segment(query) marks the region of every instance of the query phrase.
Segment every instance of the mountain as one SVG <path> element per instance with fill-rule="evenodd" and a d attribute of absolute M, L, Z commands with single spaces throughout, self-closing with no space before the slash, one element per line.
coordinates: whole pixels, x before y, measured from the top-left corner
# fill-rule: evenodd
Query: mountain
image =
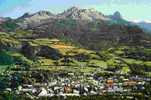
<path fill-rule="evenodd" d="M 99 12 L 93 9 L 81 9 L 77 7 L 73 7 L 65 11 L 56 15 L 51 13 L 47 11 L 40 11 L 36 13 L 32 14 L 26 13 L 25 14 L 14 21 L 13 21 L 11 25 L 15 27 L 14 23 L 15 21 L 18 27 L 14 29 L 16 32 L 16 37 L 20 38 L 24 38 L 33 39 L 50 37 L 59 38 L 64 38 L 72 41 L 86 48 L 90 49 L 99 50 L 103 48 L 107 48 L 115 46 L 126 45 L 131 45 L 135 46 L 140 45 L 145 46 L 149 46 L 150 40 L 148 35 L 140 28 L 136 25 L 129 24 L 129 22 L 123 19 L 122 15 L 118 12 L 116 12 L 112 15 L 108 16 L 106 16 Z M 21 32 L 22 34 L 22 31 L 17 31 L 20 30 L 26 30 L 27 32 L 29 34 L 25 34 L 26 32 L 23 32 L 23 35 L 19 34 Z M 12 26 L 11 29 L 12 31 Z"/>
<path fill-rule="evenodd" d="M 98 12 L 94 9 L 82 9 L 75 7 L 73 7 L 60 14 L 58 14 L 58 17 L 64 18 L 68 18 L 66 17 L 76 20 L 87 20 L 91 21 L 98 20 L 111 20 L 109 18 L 105 17 L 102 13 Z"/>
<path fill-rule="evenodd" d="M 0 18 L 0 25 L 3 21 L 3 18 Z"/>
<path fill-rule="evenodd" d="M 111 19 L 116 20 L 118 20 L 123 19 L 121 14 L 119 14 L 121 13 L 117 11 L 112 15 L 110 15 Z"/>
<path fill-rule="evenodd" d="M 142 22 L 137 22 L 136 24 L 145 30 L 149 31 L 150 33 L 151 31 L 151 23 L 149 22 L 144 22 L 146 21 Z"/>
<path fill-rule="evenodd" d="M 0 24 L 1 24 L 7 20 L 7 18 L 1 17 L 0 18 Z"/>
<path fill-rule="evenodd" d="M 22 16 L 17 19 L 21 19 L 24 20 L 22 19 L 27 20 L 32 20 L 30 21 L 34 20 L 32 21 L 37 20 L 41 20 L 50 18 L 56 16 L 48 11 L 40 11 L 38 12 L 37 12 L 33 14 L 26 13 Z"/>
<path fill-rule="evenodd" d="M 4 20 L 1 16 L 0 19 L 0 26 L 4 21 Z M 0 32 L 1 31 L 4 29 L 0 28 Z"/>
<path fill-rule="evenodd" d="M 108 16 L 106 16 L 99 12 L 93 9 L 82 9 L 75 7 L 73 7 L 61 13 L 55 15 L 51 13 L 46 11 L 41 11 L 30 15 L 26 14 L 22 16 L 24 17 L 19 18 L 20 22 L 19 25 L 22 29 L 31 30 L 32 30 L 33 34 L 31 35 L 25 36 L 22 38 L 42 38 L 49 37 L 62 38 L 66 38 L 70 39 L 75 42 L 78 43 L 83 46 L 90 49 L 95 49 L 95 50 L 103 48 L 121 45 L 146 45 L 148 46 L 150 42 L 147 35 L 143 32 L 143 30 L 136 25 L 129 24 L 129 22 L 123 19 L 122 15 L 118 12 L 116 12 L 112 15 Z"/>
<path fill-rule="evenodd" d="M 119 14 L 121 13 L 117 11 L 112 15 L 106 16 L 92 8 L 93 9 L 81 9 L 77 7 L 73 7 L 71 8 L 70 8 L 63 12 L 56 15 L 55 15 L 48 11 L 40 11 L 36 13 L 32 14 L 26 13 L 22 16 L 17 19 L 21 21 L 21 23 L 18 23 L 21 27 L 25 29 L 29 27 L 30 28 L 38 26 L 46 23 L 50 23 L 51 21 L 58 20 L 62 20 L 71 19 L 77 21 L 94 22 L 99 20 L 100 21 L 108 22 L 112 23 L 121 24 L 128 24 L 128 21 L 127 21 L 123 19 L 121 14 Z"/>
<path fill-rule="evenodd" d="M 17 19 L 18 20 L 19 20 L 18 26 L 19 24 L 20 26 L 21 27 L 25 29 L 29 27 L 35 27 L 43 23 L 44 22 L 45 22 L 49 19 L 57 17 L 56 16 L 48 11 L 39 11 L 39 12 L 32 14 L 26 13 L 22 16 Z"/>
<path fill-rule="evenodd" d="M 40 11 L 33 14 L 27 13 L 20 17 L 16 19 L 12 19 L 10 18 L 4 21 L 1 17 L 2 22 L 0 25 L 0 29 L 2 29 L 0 33 L 0 90 L 1 93 L 0 98 L 6 97 L 1 100 L 7 100 L 7 96 L 8 97 L 13 99 L 15 95 L 15 100 L 25 100 L 29 97 L 29 99 L 39 99 L 39 94 L 40 88 L 47 87 L 44 83 L 56 83 L 49 87 L 48 92 L 55 93 L 54 88 L 55 86 L 59 86 L 61 90 L 64 89 L 64 82 L 68 80 L 82 85 L 82 87 L 88 84 L 94 91 L 93 95 L 101 92 L 99 87 L 97 88 L 96 82 L 102 81 L 104 87 L 109 83 L 114 83 L 114 78 L 116 82 L 124 84 L 124 85 L 120 85 L 124 90 L 128 88 L 128 95 L 131 94 L 140 97 L 144 95 L 146 99 L 150 97 L 150 92 L 151 62 L 151 36 L 136 24 L 126 21 L 119 12 L 115 12 L 113 15 L 107 16 L 103 14 L 92 9 L 82 9 L 75 7 L 73 7 L 65 11 L 56 15 L 51 13 L 47 11 Z M 112 92 L 114 100 L 115 98 L 114 94 L 117 95 L 119 94 L 119 99 L 124 97 L 125 98 L 130 97 L 125 95 L 125 90 L 124 92 L 120 91 L 120 93 L 116 92 Z M 30 92 L 30 96 L 28 92 L 20 90 L 20 86 L 24 89 L 29 89 L 32 85 L 38 92 Z M 110 91 L 105 93 L 105 97 L 109 97 L 111 99 Z M 134 85 L 125 85 L 128 81 L 136 84 Z M 69 92 L 72 92 L 72 87 L 66 87 L 69 88 Z M 105 87 L 102 91 L 108 91 L 108 88 Z M 112 80 L 113 82 L 107 82 Z M 144 87 L 141 90 L 140 87 Z M 87 94 L 91 95 L 91 92 Z M 87 80 L 81 81 L 83 79 Z M 22 97 L 26 99 L 21 99 Z M 93 89 L 94 86 L 96 89 Z M 31 85 L 28 87 L 26 86 Z M 95 97 L 96 100 L 96 94 Z"/>
<path fill-rule="evenodd" d="M 29 15 L 31 14 L 25 13 L 24 15 L 19 18 L 17 18 L 21 20 L 21 23 L 17 23 L 23 28 L 26 29 L 28 27 L 35 27 L 44 23 L 46 23 L 51 22 L 51 21 L 56 19 L 59 20 L 59 19 L 63 20 L 69 18 L 67 19 L 78 20 L 88 21 L 103 20 L 110 20 L 110 18 L 109 17 L 105 17 L 102 13 L 95 11 L 97 10 L 91 9 L 81 9 L 77 7 L 73 7 L 67 10 L 62 13 L 55 15 L 47 11 L 40 11 L 36 13 Z"/>

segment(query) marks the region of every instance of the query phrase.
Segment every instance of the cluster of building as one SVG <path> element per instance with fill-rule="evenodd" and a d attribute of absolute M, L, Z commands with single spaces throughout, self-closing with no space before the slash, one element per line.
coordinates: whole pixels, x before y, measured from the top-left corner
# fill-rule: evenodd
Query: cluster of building
<path fill-rule="evenodd" d="M 106 78 L 102 77 L 97 77 L 93 74 L 89 74 L 85 75 L 77 76 L 73 73 L 68 73 L 69 76 L 64 77 L 56 76 L 49 81 L 45 83 L 36 83 L 32 85 L 28 84 L 23 84 L 23 85 L 18 87 L 18 94 L 23 94 L 28 93 L 34 96 L 43 97 L 63 96 L 76 96 L 99 95 L 103 95 L 107 93 L 115 94 L 117 93 L 124 94 L 124 93 L 126 94 L 139 91 L 143 91 L 145 88 L 145 86 L 146 82 L 150 82 L 151 80 L 150 78 L 142 78 L 137 76 L 133 76 L 129 77 L 121 76 L 120 77 L 114 76 Z"/>

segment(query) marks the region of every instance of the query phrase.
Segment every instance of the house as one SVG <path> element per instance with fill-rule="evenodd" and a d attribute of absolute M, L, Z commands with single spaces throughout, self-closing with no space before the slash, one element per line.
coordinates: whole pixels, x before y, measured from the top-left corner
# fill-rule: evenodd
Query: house
<path fill-rule="evenodd" d="M 34 88 L 33 89 L 33 85 L 23 84 L 23 86 L 19 86 L 18 89 L 20 92 L 32 92 Z"/>
<path fill-rule="evenodd" d="M 99 87 L 100 90 L 104 89 L 105 87 L 102 83 Z"/>
<path fill-rule="evenodd" d="M 50 82 L 48 83 L 50 87 L 56 85 L 57 83 L 57 81 L 53 81 L 55 82 Z"/>
<path fill-rule="evenodd" d="M 79 91 L 75 89 L 73 89 L 73 93 L 76 94 L 80 94 L 80 91 Z"/>
<path fill-rule="evenodd" d="M 48 93 L 52 94 L 53 93 L 54 95 L 54 91 L 52 89 L 48 89 Z"/>
<path fill-rule="evenodd" d="M 90 90 L 90 94 L 93 95 L 97 95 L 97 92 L 92 90 L 91 92 Z"/>
<path fill-rule="evenodd" d="M 46 89 L 44 88 L 42 88 L 41 91 L 38 96 L 40 97 L 49 96 Z"/>
<path fill-rule="evenodd" d="M 109 87 L 107 90 L 107 92 L 115 92 L 113 88 Z"/>
<path fill-rule="evenodd" d="M 54 86 L 53 89 L 54 93 L 57 94 L 61 92 L 64 92 L 64 88 L 58 85 L 59 86 Z"/>
<path fill-rule="evenodd" d="M 106 86 L 108 87 L 112 87 L 114 83 L 115 82 L 111 79 L 108 79 L 106 82 Z"/>
<path fill-rule="evenodd" d="M 18 90 L 21 91 L 22 87 L 23 86 L 18 86 Z"/>
<path fill-rule="evenodd" d="M 137 84 L 137 82 L 132 80 L 129 80 L 123 83 L 125 84 L 123 85 L 128 86 L 133 86 Z"/>
<path fill-rule="evenodd" d="M 140 85 L 144 85 L 145 83 L 145 81 L 139 81 L 138 84 Z"/>
<path fill-rule="evenodd" d="M 23 83 L 23 88 L 32 88 L 33 86 L 34 85 L 24 84 Z"/>
<path fill-rule="evenodd" d="M 60 95 L 64 97 L 69 96 L 81 96 L 79 94 L 69 93 L 67 94 L 62 94 Z"/>
<path fill-rule="evenodd" d="M 67 85 L 65 85 L 64 88 L 64 93 L 72 93 L 73 91 L 72 87 Z"/>
<path fill-rule="evenodd" d="M 123 92 L 123 88 L 118 86 L 114 86 L 113 89 L 115 92 Z"/>

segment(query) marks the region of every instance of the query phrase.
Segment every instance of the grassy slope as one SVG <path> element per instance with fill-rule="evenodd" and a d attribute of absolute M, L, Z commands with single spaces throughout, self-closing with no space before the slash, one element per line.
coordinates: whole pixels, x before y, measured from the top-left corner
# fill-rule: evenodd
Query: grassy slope
<path fill-rule="evenodd" d="M 132 52 L 136 52 L 138 51 L 137 48 L 132 48 L 125 46 L 117 48 L 110 48 L 110 49 L 98 52 L 97 52 L 79 47 L 70 42 L 66 42 L 65 40 L 52 39 L 48 38 L 35 39 L 29 40 L 31 39 L 25 40 L 27 39 L 17 39 L 14 35 L 14 37 L 6 33 L 2 33 L 1 31 L 0 36 L 0 43 L 4 45 L 10 45 L 8 46 L 13 47 L 16 45 L 21 45 L 21 41 L 25 41 L 30 43 L 30 45 L 35 46 L 40 46 L 42 45 L 50 47 L 60 51 L 59 52 L 64 56 L 62 58 L 58 60 L 54 60 L 43 57 L 37 57 L 37 60 L 35 61 L 30 60 L 27 58 L 22 54 L 16 51 L 8 51 L 8 54 L 14 59 L 15 63 L 18 62 L 24 63 L 23 64 L 23 65 L 32 67 L 30 68 L 33 69 L 38 69 L 54 71 L 58 70 L 77 71 L 85 72 L 89 72 L 93 71 L 98 68 L 105 70 L 111 69 L 115 71 L 120 71 L 122 74 L 123 72 L 127 73 L 131 72 L 131 66 L 136 65 L 141 66 L 144 71 L 146 67 L 147 68 L 149 69 L 148 71 L 151 72 L 150 70 L 151 64 L 151 61 L 145 61 L 141 59 L 134 58 L 122 56 L 125 55 L 125 49 L 131 50 L 129 51 Z M 149 49 L 143 49 L 143 53 L 146 55 L 150 55 L 151 53 L 150 54 L 151 49 L 147 48 Z M 80 60 L 76 57 L 80 57 L 80 55 L 82 60 Z M 68 60 L 69 61 L 65 61 L 65 56 Z"/>

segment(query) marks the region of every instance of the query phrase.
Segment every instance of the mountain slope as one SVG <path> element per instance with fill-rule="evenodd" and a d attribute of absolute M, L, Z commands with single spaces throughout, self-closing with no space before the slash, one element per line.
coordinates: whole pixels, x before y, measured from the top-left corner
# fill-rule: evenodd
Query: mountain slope
<path fill-rule="evenodd" d="M 135 23 L 143 29 L 150 32 L 151 30 L 151 23 L 147 22 L 137 22 L 139 23 Z"/>
<path fill-rule="evenodd" d="M 76 20 L 86 20 L 90 21 L 99 20 L 111 20 L 109 18 L 105 17 L 102 13 L 98 12 L 94 9 L 82 9 L 75 7 L 73 7 L 64 12 L 60 14 L 58 14 L 58 17 L 63 18 L 70 18 Z"/>
<path fill-rule="evenodd" d="M 49 37 L 58 38 L 65 38 L 74 42 L 86 48 L 91 49 L 98 50 L 103 48 L 107 48 L 115 46 L 125 45 L 138 46 L 136 45 L 146 46 L 150 46 L 150 36 L 146 34 L 143 30 L 136 25 L 133 24 L 133 25 L 128 22 L 129 21 L 124 20 L 119 12 L 115 12 L 113 15 L 107 16 L 103 15 L 102 13 L 98 12 L 93 9 L 81 9 L 76 7 L 72 7 L 62 13 L 55 15 L 47 11 L 41 11 L 33 14 L 29 14 L 27 13 L 21 17 L 15 20 L 16 22 L 19 26 L 15 32 L 19 29 L 22 30 L 24 29 L 29 32 L 30 31 L 31 33 L 27 35 L 22 35 L 21 37 L 26 39 L 26 38 L 30 39 L 43 38 Z"/>
<path fill-rule="evenodd" d="M 29 30 L 33 30 L 33 34 L 30 36 L 24 38 L 37 38 L 42 37 L 42 38 L 46 37 L 65 38 L 71 39 L 73 41 L 78 43 L 84 47 L 91 49 L 100 50 L 98 49 L 104 48 L 108 48 L 113 46 L 124 45 L 131 45 L 135 46 L 138 45 L 149 46 L 150 40 L 145 32 L 137 26 L 135 25 L 130 25 L 129 22 L 123 19 L 119 12 L 115 12 L 114 14 L 109 16 L 105 16 L 99 12 L 96 11 L 92 9 L 81 9 L 74 7 L 72 7 L 64 12 L 55 16 L 52 17 L 54 18 L 47 18 L 46 16 L 45 20 L 40 20 L 40 24 L 39 22 L 37 22 L 35 27 L 32 22 L 31 27 L 29 27 L 28 28 Z M 26 21 L 27 20 L 34 19 L 33 15 L 32 17 L 27 17 Z M 43 17 L 46 14 L 42 14 Z M 31 24 L 27 23 L 29 24 L 28 26 Z M 33 14 L 36 15 L 38 14 Z"/>

